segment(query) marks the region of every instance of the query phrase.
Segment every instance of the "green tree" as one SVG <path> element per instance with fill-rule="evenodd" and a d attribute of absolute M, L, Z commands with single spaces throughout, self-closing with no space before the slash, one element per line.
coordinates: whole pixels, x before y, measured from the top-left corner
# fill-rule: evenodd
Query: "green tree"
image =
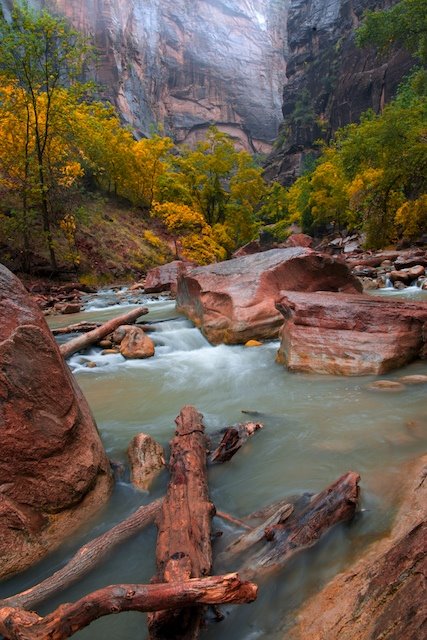
<path fill-rule="evenodd" d="M 90 49 L 81 34 L 70 28 L 65 20 L 52 16 L 45 10 L 35 11 L 25 3 L 15 3 L 10 22 L 0 18 L 0 73 L 4 82 L 16 83 L 17 88 L 23 91 L 25 106 L 25 148 L 29 171 L 30 157 L 34 156 L 36 165 L 36 182 L 38 194 L 38 207 L 41 213 L 43 230 L 48 245 L 52 269 L 56 270 L 57 266 L 52 230 L 52 225 L 55 218 L 54 185 L 52 179 L 54 174 L 51 170 L 53 138 L 65 134 L 67 109 L 64 110 L 64 103 L 62 89 L 67 86 L 70 96 L 83 91 L 82 85 L 76 81 Z M 24 189 L 22 203 L 24 210 L 28 207 L 28 192 Z"/>
<path fill-rule="evenodd" d="M 388 51 L 393 44 L 400 44 L 425 64 L 427 63 L 427 13 L 425 0 L 402 0 L 393 6 L 385 10 L 367 11 L 364 16 L 363 23 L 357 31 L 356 37 L 359 45 L 373 44 L 384 51 Z"/>

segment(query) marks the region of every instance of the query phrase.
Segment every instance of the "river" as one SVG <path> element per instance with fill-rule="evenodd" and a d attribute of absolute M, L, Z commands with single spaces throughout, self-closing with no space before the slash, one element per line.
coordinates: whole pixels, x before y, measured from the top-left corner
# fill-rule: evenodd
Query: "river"
<path fill-rule="evenodd" d="M 312 549 L 295 558 L 284 570 L 260 582 L 259 600 L 250 605 L 226 608 L 224 622 L 210 622 L 202 637 L 206 640 L 227 640 L 284 639 L 296 607 L 328 579 L 347 566 L 372 541 L 385 534 L 393 516 L 402 464 L 425 450 L 427 431 L 426 385 L 413 385 L 398 393 L 368 391 L 367 386 L 375 377 L 343 377 L 291 374 L 274 361 L 279 342 L 269 342 L 260 347 L 211 346 L 191 323 L 176 313 L 173 300 L 139 296 L 150 310 L 144 321 L 155 322 L 156 355 L 153 359 L 125 361 L 121 355 L 101 355 L 97 349 L 71 357 L 69 364 L 91 406 L 110 459 L 125 462 L 128 443 L 137 432 L 147 432 L 165 446 L 172 437 L 175 418 L 183 404 L 193 404 L 204 414 L 207 433 L 228 425 L 250 419 L 242 410 L 260 412 L 256 419 L 266 426 L 229 463 L 209 469 L 211 497 L 217 508 L 240 517 L 284 496 L 319 491 L 349 469 L 361 474 L 361 509 L 352 525 L 338 526 Z M 130 484 L 127 474 L 117 483 L 109 505 L 78 534 L 36 567 L 0 585 L 3 596 L 23 589 L 51 574 L 84 542 L 103 532 L 137 508 L 164 493 L 168 475 L 164 471 L 155 483 L 150 494 L 137 491 Z M 39 610 L 44 614 L 62 602 L 74 600 L 94 589 L 117 582 L 147 582 L 154 573 L 155 530 L 153 526 L 115 552 L 110 559 L 90 575 Z M 126 640 L 146 637 L 144 614 L 124 613 L 103 618 L 73 637 L 83 640 Z M 73 323 L 82 320 L 105 320 L 131 309 L 125 291 L 106 291 L 87 301 L 87 310 L 72 319 Z M 427 363 L 419 362 L 383 377 L 393 380 L 408 374 L 427 374 Z M 215 553 L 223 548 L 234 529 L 215 517 L 213 529 L 225 532 L 214 544 Z M 396 295 L 427 299 L 427 293 L 410 289 Z M 71 318 L 65 316 L 48 319 L 51 326 L 66 326 Z M 87 361 L 93 361 L 98 366 L 88 369 Z"/>

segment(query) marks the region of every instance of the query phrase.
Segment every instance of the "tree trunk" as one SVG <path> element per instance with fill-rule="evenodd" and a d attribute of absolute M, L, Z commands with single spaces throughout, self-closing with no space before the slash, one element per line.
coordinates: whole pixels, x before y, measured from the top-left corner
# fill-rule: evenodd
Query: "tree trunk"
<path fill-rule="evenodd" d="M 264 427 L 261 423 L 247 422 L 249 423 L 239 424 L 234 427 L 229 427 L 222 431 L 223 435 L 221 440 L 218 446 L 211 454 L 209 458 L 209 462 L 220 464 L 230 460 L 235 454 L 255 432 Z"/>
<path fill-rule="evenodd" d="M 153 522 L 160 511 L 162 501 L 160 499 L 141 507 L 127 518 L 105 533 L 89 542 L 78 550 L 67 564 L 52 575 L 34 586 L 18 594 L 0 601 L 0 607 L 18 607 L 24 609 L 32 609 L 52 596 L 70 586 L 79 580 L 107 557 L 114 548 Z"/>
<path fill-rule="evenodd" d="M 220 604 L 230 603 L 239 604 L 251 602 L 256 598 L 257 588 L 253 583 L 241 582 L 236 573 L 223 576 L 217 576 L 171 583 L 146 585 L 134 584 L 118 584 L 103 588 L 88 595 L 74 603 L 61 605 L 53 612 L 44 617 L 40 617 L 36 613 L 14 608 L 6 607 L 0 609 L 0 633 L 8 640 L 62 640 L 71 636 L 100 617 L 124 611 L 157 611 L 169 608 L 189 607 L 193 605 Z"/>
<path fill-rule="evenodd" d="M 171 582 L 178 581 L 184 583 L 191 578 L 197 578 L 210 574 L 212 563 L 211 538 L 211 520 L 215 509 L 209 499 L 206 466 L 207 439 L 205 435 L 201 416 L 193 406 L 185 406 L 176 420 L 177 428 L 175 438 L 171 441 L 170 480 L 167 491 L 157 523 L 158 529 L 157 548 L 156 555 L 158 572 L 155 580 L 162 582 Z M 194 607 L 190 609 L 181 609 L 175 612 L 165 611 L 148 616 L 148 626 L 151 640 L 159 640 L 165 638 L 184 639 L 197 638 L 204 611 L 203 607 Z"/>
<path fill-rule="evenodd" d="M 245 562 L 245 567 L 242 571 L 246 577 L 255 575 L 263 571 L 279 568 L 285 565 L 291 557 L 302 550 L 313 546 L 326 531 L 337 523 L 348 521 L 353 518 L 358 504 L 359 490 L 358 484 L 360 477 L 356 472 L 348 472 L 321 492 L 312 498 L 311 502 L 301 510 L 295 509 L 294 513 L 282 524 L 272 525 L 265 530 L 265 539 L 271 542 Z"/>
<path fill-rule="evenodd" d="M 59 348 L 62 355 L 65 359 L 71 356 L 76 352 L 86 348 L 92 344 L 97 342 L 110 333 L 116 330 L 121 325 L 131 324 L 135 322 L 137 318 L 148 313 L 148 309 L 144 307 L 139 307 L 127 313 L 112 319 L 103 324 L 99 327 L 83 335 L 77 337 L 60 346 Z"/>

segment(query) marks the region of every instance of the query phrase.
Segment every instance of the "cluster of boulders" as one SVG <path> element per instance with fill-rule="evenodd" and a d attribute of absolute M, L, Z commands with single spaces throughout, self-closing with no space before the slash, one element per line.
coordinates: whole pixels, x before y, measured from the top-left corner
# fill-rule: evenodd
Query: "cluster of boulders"
<path fill-rule="evenodd" d="M 365 253 L 358 252 L 344 256 L 353 274 L 360 279 L 365 290 L 373 290 L 388 287 L 392 287 L 399 290 L 415 284 L 422 289 L 427 290 L 427 251 L 423 249 L 414 249 L 402 251 L 388 251 Z"/>
<path fill-rule="evenodd" d="M 88 285 L 77 282 L 72 282 L 60 285 L 44 282 L 38 282 L 38 283 L 27 286 L 29 292 L 33 299 L 43 311 L 46 316 L 53 313 L 62 314 L 71 314 L 78 313 L 83 309 L 82 297 L 84 294 L 97 292 L 95 288 Z"/>

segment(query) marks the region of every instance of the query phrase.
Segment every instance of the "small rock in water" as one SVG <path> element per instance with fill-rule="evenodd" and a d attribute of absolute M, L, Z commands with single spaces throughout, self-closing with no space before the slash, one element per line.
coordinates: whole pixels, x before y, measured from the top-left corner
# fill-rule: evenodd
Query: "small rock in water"
<path fill-rule="evenodd" d="M 112 344 L 111 340 L 103 339 L 105 340 L 101 340 L 98 344 L 98 346 L 105 349 L 109 349 L 112 348 Z"/>
<path fill-rule="evenodd" d="M 415 385 L 420 384 L 426 384 L 427 382 L 427 375 L 419 374 L 415 374 L 413 375 L 409 375 L 399 378 L 399 382 L 403 384 Z"/>
<path fill-rule="evenodd" d="M 252 340 L 254 339 L 247 341 L 244 346 L 247 347 L 255 347 L 262 346 L 263 343 L 257 340 Z"/>
<path fill-rule="evenodd" d="M 96 363 L 92 361 L 88 361 L 87 363 L 86 361 L 86 365 L 85 363 L 86 368 L 93 368 L 97 367 L 97 364 Z"/>
<path fill-rule="evenodd" d="M 393 392 L 397 392 L 401 391 L 405 389 L 405 385 L 401 383 L 396 381 L 386 380 L 378 380 L 368 385 L 367 388 L 368 390 Z"/>
<path fill-rule="evenodd" d="M 105 350 L 101 351 L 101 355 L 105 355 L 116 354 L 120 353 L 118 349 L 114 349 L 113 348 L 109 349 L 103 349 Z"/>

